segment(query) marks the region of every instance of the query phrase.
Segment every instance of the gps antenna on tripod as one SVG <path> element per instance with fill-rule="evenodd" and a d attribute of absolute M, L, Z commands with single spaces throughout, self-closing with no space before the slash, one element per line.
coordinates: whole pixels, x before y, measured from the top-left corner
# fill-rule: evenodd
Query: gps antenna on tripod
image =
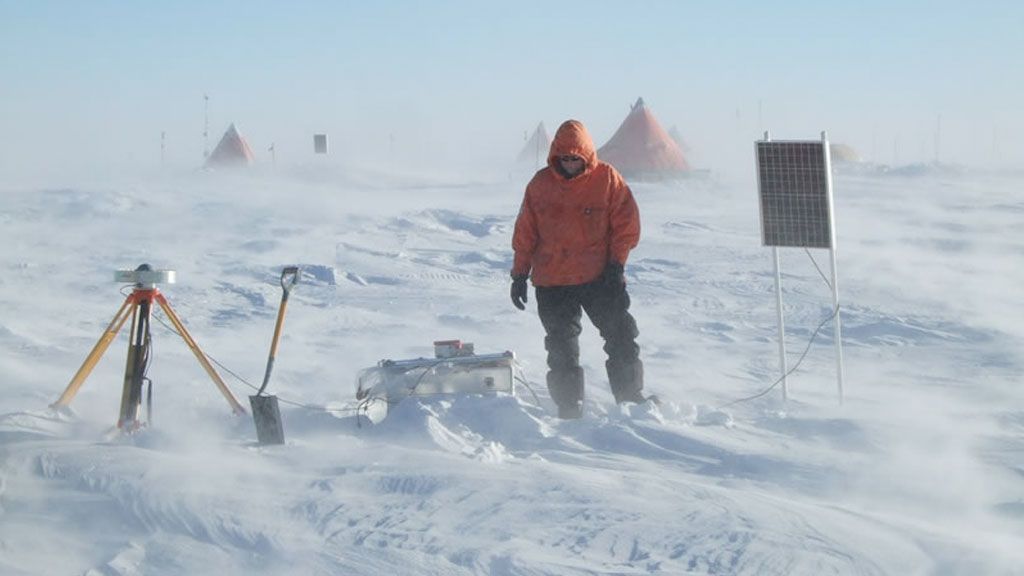
<path fill-rule="evenodd" d="M 115 272 L 115 281 L 134 284 L 134 289 L 128 296 L 58 400 L 50 406 L 55 409 L 67 408 L 87 378 L 128 319 L 132 318 L 132 337 L 130 341 L 125 373 L 120 411 L 117 427 L 123 431 L 132 432 L 143 426 L 138 416 L 142 401 L 142 388 L 146 375 L 150 345 L 149 319 L 154 303 L 158 304 L 172 324 L 177 333 L 191 350 L 203 368 L 230 405 L 235 414 L 245 413 L 244 409 L 235 398 L 190 334 L 165 297 L 155 286 L 159 283 L 175 283 L 175 274 L 174 270 L 154 270 L 147 264 L 142 264 L 134 270 L 122 270 Z"/>

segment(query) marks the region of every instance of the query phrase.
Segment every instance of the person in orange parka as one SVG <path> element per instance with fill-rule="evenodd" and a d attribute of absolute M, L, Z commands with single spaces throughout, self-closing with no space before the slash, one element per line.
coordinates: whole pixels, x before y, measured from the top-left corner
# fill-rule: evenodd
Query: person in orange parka
<path fill-rule="evenodd" d="M 599 160 L 592 140 L 582 122 L 570 119 L 560 126 L 552 142 L 546 167 L 537 172 L 528 185 L 514 228 L 511 300 L 522 311 L 527 301 L 527 279 L 532 275 L 539 315 L 544 328 L 548 364 L 547 385 L 561 418 L 581 418 L 584 393 L 584 373 L 579 364 L 579 340 L 582 312 L 586 312 L 605 342 L 607 376 L 617 403 L 643 402 L 643 368 L 636 339 L 638 332 L 635 320 L 629 312 L 630 301 L 623 272 L 629 253 L 639 242 L 640 224 L 638 207 L 628 186 L 613 166 Z"/>

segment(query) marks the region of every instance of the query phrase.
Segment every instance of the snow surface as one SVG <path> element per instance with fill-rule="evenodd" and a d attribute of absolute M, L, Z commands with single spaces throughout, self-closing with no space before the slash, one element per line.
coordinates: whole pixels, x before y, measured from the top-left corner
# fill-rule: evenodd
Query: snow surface
<path fill-rule="evenodd" d="M 770 250 L 760 245 L 754 184 L 709 179 L 633 186 L 643 215 L 644 235 L 627 268 L 650 390 L 664 398 L 662 406 L 614 406 L 604 373 L 601 343 L 588 324 L 582 340 L 588 399 L 583 420 L 558 421 L 544 386 L 543 334 L 532 301 L 524 314 L 507 301 L 511 233 L 524 179 L 448 178 L 306 168 L 277 174 L 195 174 L 79 181 L 74 184 L 4 184 L 0 194 L 0 375 L 0 575 L 341 574 L 863 574 L 1024 574 L 1024 334 L 1020 285 L 1024 284 L 1023 178 L 975 172 L 835 175 L 847 401 L 838 406 L 831 325 L 821 331 L 791 382 L 787 405 L 777 393 L 721 408 L 767 388 L 777 377 L 776 316 Z M 50 410 L 124 299 L 112 273 L 143 263 L 178 271 L 178 282 L 161 289 L 242 404 L 262 378 L 281 293 L 280 268 L 297 263 L 307 271 L 291 297 L 269 391 L 281 399 L 287 444 L 260 448 L 250 415 L 236 417 L 181 340 L 154 316 L 153 424 L 134 436 L 114 434 L 128 334 L 123 330 L 64 414 Z M 478 354 L 515 350 L 527 380 L 513 396 L 406 399 L 376 426 L 353 414 L 356 373 L 380 360 L 430 356 L 434 339 L 473 341 Z M 790 364 L 830 310 L 830 290 L 803 250 L 782 251 Z M 810 252 L 827 272 L 827 252 Z"/>

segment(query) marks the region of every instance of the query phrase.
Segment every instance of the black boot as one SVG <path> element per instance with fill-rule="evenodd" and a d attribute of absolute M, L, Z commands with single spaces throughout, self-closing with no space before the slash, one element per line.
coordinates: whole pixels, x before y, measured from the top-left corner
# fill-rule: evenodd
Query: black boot
<path fill-rule="evenodd" d="M 643 403 L 648 399 L 643 394 L 643 363 L 637 359 L 631 362 L 623 364 L 606 361 L 606 368 L 610 386 L 617 404 L 621 404 L 626 402 Z"/>
<path fill-rule="evenodd" d="M 584 396 L 584 373 L 581 367 L 566 369 L 552 370 L 547 373 L 547 383 L 550 395 L 558 407 L 558 417 L 564 419 L 577 419 L 582 417 L 582 407 Z"/>

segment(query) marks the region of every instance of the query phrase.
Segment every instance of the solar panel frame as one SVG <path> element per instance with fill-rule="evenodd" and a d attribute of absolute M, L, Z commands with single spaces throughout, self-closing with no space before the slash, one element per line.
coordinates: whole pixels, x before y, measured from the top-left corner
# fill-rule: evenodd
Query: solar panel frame
<path fill-rule="evenodd" d="M 827 138 L 818 141 L 776 140 L 765 139 L 755 142 L 762 242 L 764 246 L 818 248 L 832 248 L 834 243 L 834 226 L 830 154 Z"/>

